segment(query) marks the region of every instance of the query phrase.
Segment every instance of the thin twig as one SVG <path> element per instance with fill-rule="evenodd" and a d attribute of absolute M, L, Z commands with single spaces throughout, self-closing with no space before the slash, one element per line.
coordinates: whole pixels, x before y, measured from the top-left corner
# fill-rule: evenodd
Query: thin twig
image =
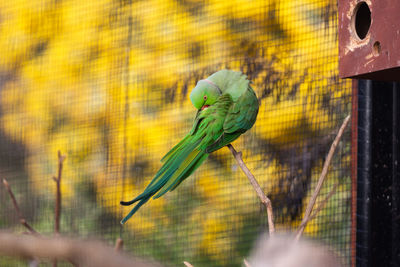
<path fill-rule="evenodd" d="M 193 267 L 193 265 L 186 261 L 183 262 L 186 267 Z"/>
<path fill-rule="evenodd" d="M 337 135 L 334 140 L 331 146 L 328 154 L 323 166 L 323 168 L 317 184 L 309 203 L 306 209 L 301 225 L 298 230 L 296 235 L 295 240 L 299 240 L 306 226 L 317 198 L 322 187 L 322 185 L 327 175 L 329 167 L 338 144 L 343 134 L 345 129 L 349 123 L 350 119 L 350 115 L 348 115 L 345 119 L 339 130 Z"/>
<path fill-rule="evenodd" d="M 230 150 L 238 163 L 240 167 L 247 177 L 255 190 L 261 201 L 266 207 L 268 219 L 268 223 L 270 236 L 273 236 L 275 232 L 274 220 L 273 211 L 272 205 L 270 200 L 264 193 L 256 179 L 244 162 L 242 158 L 242 154 L 241 152 L 237 152 L 231 144 L 227 145 Z"/>
<path fill-rule="evenodd" d="M 123 240 L 121 238 L 117 238 L 114 249 L 116 250 L 114 251 L 121 251 L 123 248 Z"/>
<path fill-rule="evenodd" d="M 335 183 L 330 192 L 328 194 L 320 204 L 314 211 L 310 217 L 309 217 L 307 221 L 301 223 L 299 227 L 305 226 L 308 222 L 312 221 L 316 216 L 324 207 L 332 196 L 334 195 L 339 184 L 340 183 Z"/>
<path fill-rule="evenodd" d="M 72 263 L 76 266 L 95 267 L 108 267 L 112 266 L 125 267 L 161 267 L 161 265 L 153 262 L 147 262 L 120 252 L 116 252 L 113 248 L 105 245 L 99 242 L 75 240 L 70 238 L 66 238 L 61 236 L 57 237 L 49 238 L 31 235 L 18 235 L 3 231 L 0 231 L 0 255 L 22 258 L 34 258 L 50 260 L 53 259 L 64 260 Z"/>
<path fill-rule="evenodd" d="M 14 194 L 7 180 L 5 179 L 3 179 L 3 183 L 9 194 L 12 201 L 14 207 L 19 218 L 20 223 L 26 228 L 28 229 L 29 233 L 36 235 L 40 235 L 39 234 L 36 230 L 35 231 L 32 227 L 26 220 L 21 211 L 17 202 Z"/>
<path fill-rule="evenodd" d="M 61 188 L 60 190 L 63 165 L 63 161 L 65 160 L 65 155 L 62 155 L 60 151 L 58 151 L 58 175 L 57 177 L 53 177 L 53 179 L 56 183 L 56 196 L 55 215 L 55 234 L 59 234 L 60 228 L 60 223 L 61 205 L 61 200 L 62 202 L 61 195 Z"/>
<path fill-rule="evenodd" d="M 53 179 L 56 183 L 56 195 L 55 216 L 55 226 L 54 231 L 56 236 L 58 236 L 60 231 L 60 224 L 61 204 L 61 200 L 62 202 L 61 195 L 61 187 L 60 189 L 61 183 L 62 172 L 63 166 L 63 162 L 65 159 L 65 155 L 62 155 L 60 151 L 58 151 L 58 175 L 57 177 L 53 177 Z M 53 267 L 57 267 L 57 261 L 56 258 L 53 262 Z"/>

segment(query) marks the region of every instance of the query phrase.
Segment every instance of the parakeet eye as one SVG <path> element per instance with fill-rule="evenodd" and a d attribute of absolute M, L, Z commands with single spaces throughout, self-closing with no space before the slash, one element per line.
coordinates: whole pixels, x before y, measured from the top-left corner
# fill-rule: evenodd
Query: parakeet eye
<path fill-rule="evenodd" d="M 207 100 L 207 95 L 204 95 L 203 98 L 205 100 Z"/>

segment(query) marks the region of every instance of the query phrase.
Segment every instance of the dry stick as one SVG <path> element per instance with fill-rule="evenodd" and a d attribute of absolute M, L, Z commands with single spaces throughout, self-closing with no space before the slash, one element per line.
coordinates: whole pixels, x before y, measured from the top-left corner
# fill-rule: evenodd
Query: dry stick
<path fill-rule="evenodd" d="M 268 219 L 269 232 L 270 236 L 273 236 L 275 231 L 274 220 L 272 205 L 270 200 L 264 193 L 256 179 L 244 162 L 242 158 L 242 154 L 241 152 L 237 152 L 231 144 L 230 144 L 228 145 L 227 145 L 230 150 L 238 163 L 240 167 L 247 177 L 255 190 L 261 201 L 266 207 Z"/>
<path fill-rule="evenodd" d="M 186 261 L 183 262 L 186 267 L 193 267 L 193 265 Z"/>
<path fill-rule="evenodd" d="M 99 242 L 91 241 L 83 241 L 60 236 L 55 238 L 48 238 L 31 235 L 27 235 L 23 236 L 10 233 L 4 231 L 0 231 L 0 255 L 22 258 L 35 258 L 51 260 L 55 258 L 59 260 L 63 260 L 71 262 L 82 267 L 108 267 L 112 266 L 125 267 L 161 267 L 161 265 L 153 262 L 147 262 L 120 252 L 116 252 L 113 248 L 105 245 Z"/>
<path fill-rule="evenodd" d="M 64 159 L 65 161 L 65 155 L 61 155 L 61 151 L 58 151 L 58 175 L 57 177 L 53 177 L 53 179 L 56 183 L 56 195 L 55 216 L 55 227 L 54 232 L 55 230 L 55 235 L 57 236 L 59 235 L 60 225 L 61 202 L 61 191 L 60 187 L 62 174 L 63 164 Z M 57 260 L 53 260 L 53 267 L 57 267 Z"/>
<path fill-rule="evenodd" d="M 15 196 L 7 180 L 5 179 L 3 179 L 3 183 L 7 190 L 13 203 L 14 207 L 19 218 L 20 223 L 26 228 L 27 228 L 29 232 L 25 232 L 25 233 L 39 236 L 40 234 L 35 230 L 33 228 L 26 220 L 23 215 L 16 200 Z M 39 261 L 36 259 L 32 259 L 29 264 L 31 266 L 37 266 L 39 265 Z"/>
<path fill-rule="evenodd" d="M 338 144 L 350 120 L 350 115 L 348 115 L 345 119 L 339 130 L 337 135 L 334 140 L 332 144 L 326 159 L 324 163 L 322 171 L 316 187 L 306 209 L 301 225 L 298 230 L 296 235 L 295 240 L 299 240 L 306 226 L 308 221 L 309 221 L 310 215 L 315 204 L 317 198 L 322 187 L 322 185 L 327 175 L 329 167 Z"/>
<path fill-rule="evenodd" d="M 308 219 L 307 221 L 301 223 L 299 227 L 301 227 L 305 225 L 309 222 L 313 220 L 316 216 L 324 207 L 327 203 L 330 198 L 334 195 L 339 184 L 340 183 L 335 183 L 330 192 L 328 194 L 320 204 L 315 210 L 312 214 Z"/>
<path fill-rule="evenodd" d="M 114 246 L 115 251 L 121 251 L 123 248 L 123 240 L 121 238 L 117 238 L 116 242 L 115 247 Z"/>
<path fill-rule="evenodd" d="M 60 187 L 62 174 L 63 164 L 64 159 L 65 161 L 65 155 L 61 155 L 61 151 L 58 151 L 58 175 L 57 177 L 53 177 L 53 179 L 56 183 L 56 196 L 55 215 L 55 234 L 59 234 L 60 226 L 60 222 L 61 204 L 61 191 Z"/>
<path fill-rule="evenodd" d="M 21 211 L 11 188 L 6 179 L 3 179 L 3 183 L 9 194 L 12 200 L 14 207 L 19 218 L 20 223 L 26 228 L 28 229 L 29 233 L 36 235 L 40 235 L 39 234 L 36 230 L 35 231 L 32 227 L 26 220 Z"/>

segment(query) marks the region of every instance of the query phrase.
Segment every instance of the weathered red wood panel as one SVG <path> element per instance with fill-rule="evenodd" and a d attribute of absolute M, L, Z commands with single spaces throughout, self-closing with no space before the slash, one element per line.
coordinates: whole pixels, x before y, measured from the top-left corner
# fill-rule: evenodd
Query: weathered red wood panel
<path fill-rule="evenodd" d="M 400 81 L 400 1 L 396 0 L 339 0 L 339 74 L 341 78 L 358 78 L 378 80 L 387 80 Z"/>

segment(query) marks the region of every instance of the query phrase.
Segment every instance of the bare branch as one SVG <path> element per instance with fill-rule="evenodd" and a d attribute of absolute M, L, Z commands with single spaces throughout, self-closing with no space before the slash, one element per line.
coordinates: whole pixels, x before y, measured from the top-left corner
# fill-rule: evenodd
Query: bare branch
<path fill-rule="evenodd" d="M 29 233 L 37 235 L 39 235 L 39 233 L 35 230 L 32 227 L 26 220 L 21 211 L 17 202 L 14 194 L 7 180 L 5 179 L 3 179 L 3 183 L 10 196 L 11 199 L 14 207 L 19 218 L 20 223 L 26 228 L 28 229 Z"/>
<path fill-rule="evenodd" d="M 312 214 L 308 219 L 307 221 L 301 223 L 299 227 L 299 228 L 304 226 L 309 222 L 315 218 L 318 213 L 322 210 L 327 203 L 330 198 L 334 195 L 339 184 L 340 183 L 335 183 L 331 190 L 325 198 L 315 210 Z"/>
<path fill-rule="evenodd" d="M 350 119 L 350 115 L 348 115 L 345 119 L 339 130 L 337 135 L 334 140 L 332 144 L 326 159 L 324 163 L 322 171 L 315 189 L 306 209 L 305 214 L 300 227 L 299 228 L 296 235 L 296 240 L 299 240 L 308 222 L 313 208 L 315 204 L 317 198 L 322 187 L 322 185 L 327 175 L 329 167 L 338 144 L 343 134 L 345 129 L 349 123 Z"/>
<path fill-rule="evenodd" d="M 117 238 L 116 242 L 115 247 L 114 246 L 115 251 L 122 251 L 123 247 L 123 243 L 124 243 L 122 239 L 121 238 Z"/>
<path fill-rule="evenodd" d="M 55 215 L 54 232 L 56 236 L 59 235 L 60 227 L 61 202 L 62 198 L 61 197 L 61 187 L 60 189 L 61 183 L 62 172 L 63 166 L 63 162 L 65 159 L 65 155 L 62 155 L 60 151 L 58 151 L 58 175 L 57 177 L 53 177 L 53 179 L 56 183 L 56 196 Z M 57 261 L 55 258 L 52 265 L 53 267 L 57 267 Z"/>
<path fill-rule="evenodd" d="M 58 153 L 58 175 L 57 177 L 53 177 L 53 179 L 56 183 L 56 196 L 55 215 L 55 235 L 59 234 L 60 226 L 61 203 L 61 189 L 60 189 L 62 173 L 63 165 L 63 163 L 66 157 L 64 154 L 63 156 L 59 150 Z"/>
<path fill-rule="evenodd" d="M 183 262 L 186 267 L 193 267 L 193 265 L 186 261 Z"/>
<path fill-rule="evenodd" d="M 259 197 L 261 201 L 265 206 L 267 211 L 268 221 L 269 230 L 270 236 L 274 236 L 273 235 L 275 231 L 274 221 L 273 210 L 272 205 L 270 200 L 264 193 L 256 179 L 244 162 L 242 158 L 242 154 L 241 152 L 237 152 L 231 144 L 227 145 L 230 150 L 238 163 L 240 167 L 247 177 Z"/>
<path fill-rule="evenodd" d="M 61 237 L 45 238 L 45 237 L 29 235 L 23 236 L 0 231 L 0 255 L 22 258 L 37 258 L 50 260 L 55 259 L 68 261 L 82 267 L 111 267 L 115 266 L 122 267 L 161 267 L 161 265 L 144 261 L 116 251 L 111 247 L 106 246 L 101 243 L 92 241 L 82 241 Z"/>

